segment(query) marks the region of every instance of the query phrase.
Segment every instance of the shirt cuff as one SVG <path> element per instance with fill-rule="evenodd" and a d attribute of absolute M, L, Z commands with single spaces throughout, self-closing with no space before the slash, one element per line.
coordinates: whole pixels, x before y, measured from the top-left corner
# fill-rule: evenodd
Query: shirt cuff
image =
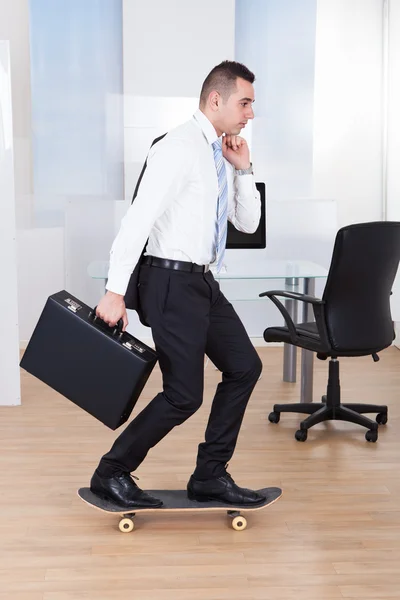
<path fill-rule="evenodd" d="M 110 269 L 106 286 L 107 290 L 120 295 L 125 296 L 125 295 L 129 282 L 132 272 L 125 272 L 121 271 L 118 273 L 112 272 L 112 270 Z"/>

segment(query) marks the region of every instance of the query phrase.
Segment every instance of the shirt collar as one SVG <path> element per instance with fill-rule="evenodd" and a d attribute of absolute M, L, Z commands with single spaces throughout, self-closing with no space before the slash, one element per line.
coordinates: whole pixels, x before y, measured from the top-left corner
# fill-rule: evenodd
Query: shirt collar
<path fill-rule="evenodd" d="M 219 138 L 215 129 L 213 125 L 200 109 L 197 109 L 193 116 L 199 125 L 201 129 L 209 144 L 211 145 L 219 139 L 222 139 L 222 136 Z"/>

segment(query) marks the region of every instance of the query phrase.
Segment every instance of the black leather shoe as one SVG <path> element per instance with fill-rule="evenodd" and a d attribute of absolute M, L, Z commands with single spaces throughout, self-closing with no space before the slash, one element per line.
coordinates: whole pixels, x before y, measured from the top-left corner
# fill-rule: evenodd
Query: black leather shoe
<path fill-rule="evenodd" d="M 228 473 L 225 474 L 217 478 L 204 481 L 197 480 L 191 477 L 187 486 L 188 498 L 199 502 L 217 501 L 226 504 L 231 504 L 236 506 L 245 505 L 253 505 L 262 503 L 267 499 L 258 492 L 248 489 L 239 487 Z"/>
<path fill-rule="evenodd" d="M 157 508 L 162 506 L 162 501 L 141 490 L 133 480 L 129 473 L 116 473 L 113 477 L 109 478 L 100 477 L 97 471 L 93 475 L 91 481 L 90 488 L 93 493 L 102 498 L 118 504 L 125 508 Z"/>

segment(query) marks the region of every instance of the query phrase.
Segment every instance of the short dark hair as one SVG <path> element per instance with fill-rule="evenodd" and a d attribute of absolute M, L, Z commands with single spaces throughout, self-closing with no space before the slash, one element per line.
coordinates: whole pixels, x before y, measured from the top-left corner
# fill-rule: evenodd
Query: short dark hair
<path fill-rule="evenodd" d="M 203 83 L 200 95 L 200 103 L 201 105 L 205 103 L 210 92 L 214 89 L 220 93 L 225 101 L 231 94 L 236 84 L 237 78 L 241 78 L 251 83 L 252 84 L 255 80 L 255 75 L 244 65 L 238 62 L 225 60 L 213 68 L 207 76 Z"/>

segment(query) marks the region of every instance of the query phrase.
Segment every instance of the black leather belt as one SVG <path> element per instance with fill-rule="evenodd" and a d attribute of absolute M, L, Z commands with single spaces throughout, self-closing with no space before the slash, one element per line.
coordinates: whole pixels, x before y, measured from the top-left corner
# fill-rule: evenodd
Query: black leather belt
<path fill-rule="evenodd" d="M 145 256 L 143 259 L 142 264 L 151 266 L 156 267 L 174 270 L 190 272 L 207 272 L 209 269 L 209 265 L 200 265 L 190 262 L 173 260 L 150 256 Z"/>

